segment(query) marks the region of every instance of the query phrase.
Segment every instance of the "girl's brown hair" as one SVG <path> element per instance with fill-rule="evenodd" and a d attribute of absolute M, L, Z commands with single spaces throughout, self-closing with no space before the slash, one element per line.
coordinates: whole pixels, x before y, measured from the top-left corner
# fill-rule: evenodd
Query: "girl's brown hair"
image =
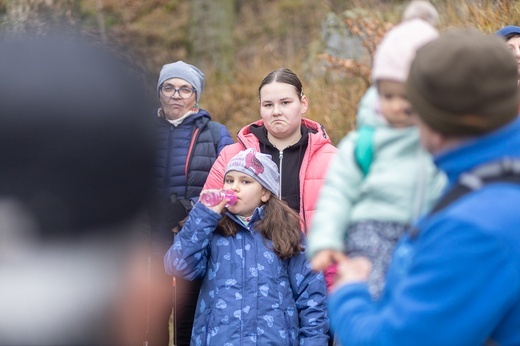
<path fill-rule="evenodd" d="M 283 201 L 271 194 L 270 198 L 265 204 L 265 213 L 264 218 L 256 222 L 254 225 L 255 230 L 261 233 L 263 237 L 270 240 L 273 245 L 273 251 L 283 260 L 287 259 L 300 253 L 304 248 L 301 243 L 303 237 L 299 215 L 293 210 Z M 239 229 L 237 223 L 224 214 L 223 218 L 220 221 L 215 232 L 225 236 L 236 236 Z"/>

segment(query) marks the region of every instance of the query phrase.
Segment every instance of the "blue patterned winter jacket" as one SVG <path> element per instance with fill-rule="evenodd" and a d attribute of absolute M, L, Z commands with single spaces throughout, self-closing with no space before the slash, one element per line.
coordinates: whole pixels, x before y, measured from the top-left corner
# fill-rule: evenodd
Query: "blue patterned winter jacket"
<path fill-rule="evenodd" d="M 329 324 L 326 308 L 326 288 L 323 274 L 311 271 L 310 265 L 303 252 L 286 260 L 282 260 L 272 251 L 272 243 L 250 227 L 246 227 L 231 213 L 226 214 L 239 224 L 239 231 L 235 237 L 229 236 L 225 237 L 213 232 L 222 216 L 198 203 L 191 212 L 185 225 L 175 238 L 175 242 L 166 254 L 164 261 L 166 270 L 168 274 L 189 279 L 204 278 L 198 301 L 191 341 L 191 345 L 237 346 L 242 345 L 311 345 L 316 346 L 327 345 Z M 264 208 L 257 208 L 251 220 L 250 225 L 263 217 Z"/>

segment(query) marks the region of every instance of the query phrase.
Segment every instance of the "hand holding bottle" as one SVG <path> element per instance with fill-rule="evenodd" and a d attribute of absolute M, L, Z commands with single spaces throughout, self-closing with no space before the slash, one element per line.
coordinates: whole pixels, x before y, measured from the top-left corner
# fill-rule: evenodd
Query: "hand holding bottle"
<path fill-rule="evenodd" d="M 225 206 L 235 204 L 237 200 L 237 196 L 235 194 L 232 190 L 223 190 L 209 189 L 201 192 L 199 200 L 201 203 L 208 207 L 213 207 L 218 205 L 224 200 L 228 200 Z"/>

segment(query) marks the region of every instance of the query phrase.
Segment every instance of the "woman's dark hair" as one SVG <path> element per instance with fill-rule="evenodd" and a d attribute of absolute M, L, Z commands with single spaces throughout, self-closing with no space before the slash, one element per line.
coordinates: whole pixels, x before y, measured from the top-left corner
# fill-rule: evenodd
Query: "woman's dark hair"
<path fill-rule="evenodd" d="M 304 96 L 302 83 L 298 77 L 294 72 L 287 68 L 280 68 L 273 71 L 268 74 L 262 81 L 258 90 L 260 98 L 260 92 L 263 87 L 267 84 L 274 83 L 272 82 L 277 82 L 289 84 L 294 86 L 296 90 L 301 99 Z"/>
<path fill-rule="evenodd" d="M 265 217 L 254 224 L 255 229 L 272 242 L 273 246 L 273 251 L 283 260 L 287 259 L 300 253 L 304 249 L 301 243 L 303 234 L 302 235 L 300 219 L 299 215 L 293 210 L 283 201 L 271 194 L 271 196 L 265 204 Z M 225 215 L 221 219 L 215 232 L 225 236 L 236 236 L 238 229 L 238 224 Z"/>

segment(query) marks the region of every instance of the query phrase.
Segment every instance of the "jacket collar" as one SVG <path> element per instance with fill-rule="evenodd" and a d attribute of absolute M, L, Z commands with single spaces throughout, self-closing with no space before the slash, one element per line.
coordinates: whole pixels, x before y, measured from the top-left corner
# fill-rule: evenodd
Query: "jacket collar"
<path fill-rule="evenodd" d="M 263 218 L 265 214 L 265 205 L 256 208 L 251 217 L 249 224 L 252 224 L 257 221 L 263 219 Z M 232 219 L 234 221 L 241 226 L 241 228 L 247 229 L 246 227 L 236 215 L 226 211 L 226 215 Z M 248 230 L 252 231 L 251 229 Z"/>
<path fill-rule="evenodd" d="M 306 118 L 302 118 L 302 126 L 306 127 L 309 130 L 308 135 L 309 140 L 309 144 L 312 144 L 312 148 L 309 150 L 316 150 L 322 146 L 328 144 L 332 144 L 330 139 L 323 126 L 320 124 L 312 120 Z M 246 147 L 252 147 L 258 149 L 259 146 L 257 137 L 251 132 L 251 126 L 255 126 L 257 127 L 264 126 L 264 122 L 260 119 L 244 127 L 238 132 L 237 137 L 238 141 L 242 143 Z"/>
<path fill-rule="evenodd" d="M 456 182 L 462 173 L 471 170 L 484 163 L 500 159 L 505 157 L 520 158 L 520 118 L 518 118 L 501 128 L 484 136 L 480 136 L 465 142 L 461 145 L 457 147 L 441 153 L 435 156 L 435 164 L 442 170 L 446 172 L 450 185 Z"/>
<path fill-rule="evenodd" d="M 192 126 L 191 125 L 197 121 L 197 120 L 205 117 L 211 120 L 211 116 L 210 115 L 207 111 L 203 109 L 199 109 L 199 111 L 198 112 L 187 117 L 179 126 L 188 125 Z M 157 117 L 159 123 L 166 126 L 170 126 L 171 124 L 163 117 Z"/>

